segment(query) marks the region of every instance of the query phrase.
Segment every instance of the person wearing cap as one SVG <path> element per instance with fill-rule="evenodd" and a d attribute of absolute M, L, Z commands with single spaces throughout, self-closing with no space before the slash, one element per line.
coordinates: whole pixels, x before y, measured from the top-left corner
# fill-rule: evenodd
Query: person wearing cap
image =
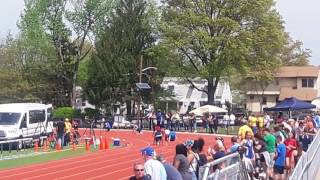
<path fill-rule="evenodd" d="M 133 167 L 134 175 L 135 176 L 130 177 L 129 180 L 151 180 L 151 177 L 149 175 L 145 175 L 144 170 L 144 165 L 141 163 L 135 163 Z"/>
<path fill-rule="evenodd" d="M 149 146 L 141 150 L 142 155 L 145 162 L 144 167 L 145 174 L 151 176 L 151 180 L 165 180 L 167 179 L 167 175 L 164 167 L 161 162 L 158 161 L 154 159 L 156 155 L 156 154 L 153 148 Z"/>

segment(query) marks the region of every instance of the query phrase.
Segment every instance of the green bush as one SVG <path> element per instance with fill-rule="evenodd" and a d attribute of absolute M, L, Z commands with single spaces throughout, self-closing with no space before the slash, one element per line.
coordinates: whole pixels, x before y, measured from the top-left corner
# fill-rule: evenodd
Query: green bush
<path fill-rule="evenodd" d="M 71 107 L 59 107 L 61 108 L 54 109 L 53 116 L 54 119 L 67 118 L 71 119 L 77 117 L 75 118 L 80 118 L 81 116 L 81 111 L 79 110 L 74 109 Z"/>

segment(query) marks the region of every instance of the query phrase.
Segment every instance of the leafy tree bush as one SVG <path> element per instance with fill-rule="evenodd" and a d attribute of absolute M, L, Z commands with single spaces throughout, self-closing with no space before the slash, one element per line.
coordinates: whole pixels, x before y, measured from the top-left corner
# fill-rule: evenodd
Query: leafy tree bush
<path fill-rule="evenodd" d="M 62 107 L 55 109 L 53 113 L 53 118 L 56 119 L 65 118 L 69 118 L 69 119 L 77 117 L 81 117 L 81 113 L 80 110 L 74 109 L 71 107 Z"/>

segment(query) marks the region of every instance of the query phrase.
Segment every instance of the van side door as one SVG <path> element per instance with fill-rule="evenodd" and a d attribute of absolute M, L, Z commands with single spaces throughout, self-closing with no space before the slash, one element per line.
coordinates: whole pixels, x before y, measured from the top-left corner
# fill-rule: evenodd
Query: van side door
<path fill-rule="evenodd" d="M 46 115 L 45 110 L 30 110 L 29 113 L 29 121 L 27 125 L 28 129 L 28 130 L 32 136 L 38 136 L 42 133 L 40 132 L 44 132 L 45 126 Z"/>
<path fill-rule="evenodd" d="M 23 137 L 27 137 L 28 135 L 27 120 L 27 113 L 25 113 L 22 118 L 20 125 L 20 129 Z"/>

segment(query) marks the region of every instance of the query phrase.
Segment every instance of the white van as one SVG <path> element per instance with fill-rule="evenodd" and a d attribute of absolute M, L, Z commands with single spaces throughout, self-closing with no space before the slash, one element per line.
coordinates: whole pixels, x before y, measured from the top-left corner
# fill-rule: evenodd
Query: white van
<path fill-rule="evenodd" d="M 35 138 L 41 135 L 47 135 L 53 132 L 53 124 L 51 120 L 52 109 L 52 105 L 41 104 L 37 103 L 14 103 L 10 104 L 0 104 L 0 141 L 4 140 L 8 140 L 22 138 L 29 138 L 27 137 Z"/>

